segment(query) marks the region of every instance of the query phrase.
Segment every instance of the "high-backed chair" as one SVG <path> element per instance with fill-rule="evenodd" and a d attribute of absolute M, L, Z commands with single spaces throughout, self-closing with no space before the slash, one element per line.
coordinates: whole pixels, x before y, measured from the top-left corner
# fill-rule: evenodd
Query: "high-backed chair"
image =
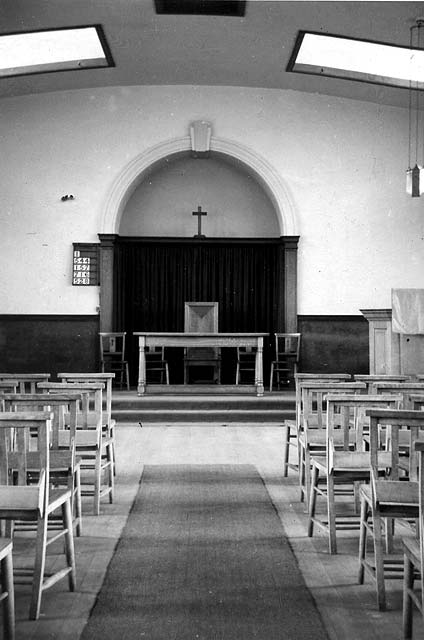
<path fill-rule="evenodd" d="M 187 333 L 218 333 L 218 302 L 185 302 L 184 331 Z M 189 373 L 190 369 L 195 367 L 199 368 L 203 371 L 207 368 L 212 370 L 212 377 L 209 382 L 220 384 L 221 376 L 221 358 L 220 349 L 215 347 L 191 347 L 184 350 L 184 384 L 188 384 L 190 379 Z M 202 373 L 202 383 L 204 380 Z"/>
<path fill-rule="evenodd" d="M 32 591 L 29 615 L 30 619 L 38 619 L 40 612 L 42 593 L 61 579 L 67 577 L 70 591 L 74 591 L 76 578 L 71 507 L 71 491 L 67 489 L 52 489 L 49 476 L 50 472 L 49 458 L 51 421 L 52 415 L 48 412 L 0 412 L 0 519 L 5 520 L 6 537 L 13 537 L 13 523 L 17 520 L 37 521 L 37 530 L 35 544 L 35 562 L 31 569 L 15 570 L 15 583 L 30 584 Z M 64 566 L 55 563 L 52 573 L 48 574 L 46 570 L 46 558 L 48 546 L 59 537 L 63 538 L 65 545 L 61 547 L 65 560 Z M 48 534 L 48 520 L 50 515 L 60 510 L 62 518 L 62 529 L 51 538 Z M 31 481 L 31 470 L 27 465 L 27 453 L 38 453 L 38 473 L 35 480 Z"/>
<path fill-rule="evenodd" d="M 385 578 L 402 578 L 402 560 L 393 555 L 392 539 L 394 522 L 398 519 L 415 520 L 419 517 L 418 480 L 418 455 L 415 449 L 415 444 L 420 430 L 424 428 L 424 411 L 419 411 L 384 409 L 370 409 L 365 412 L 370 419 L 370 465 L 371 477 L 369 485 L 361 485 L 360 490 L 361 507 L 360 522 L 359 564 L 358 582 L 363 585 L 365 574 L 375 582 L 378 609 L 386 610 L 386 597 Z M 399 429 L 408 427 L 410 436 L 409 459 L 409 468 L 407 474 L 400 474 Z M 380 426 L 390 430 L 390 463 L 386 465 L 388 472 L 383 476 L 381 472 L 380 457 L 388 454 L 380 445 Z M 368 554 L 367 535 L 373 540 L 373 553 L 371 558 Z M 384 544 L 383 527 L 386 534 L 386 544 Z"/>
<path fill-rule="evenodd" d="M 71 506 L 76 535 L 80 537 L 82 533 L 81 476 L 81 461 L 76 455 L 76 430 L 78 409 L 82 400 L 82 394 L 75 392 L 51 394 L 42 393 L 30 394 L 6 394 L 0 398 L 4 410 L 23 412 L 48 411 L 52 414 L 49 457 L 50 461 L 50 477 L 53 487 L 68 487 L 71 492 Z M 33 474 L 37 472 L 38 454 L 33 455 L 30 451 L 27 455 L 27 464 Z M 57 528 L 58 524 L 57 518 L 51 517 L 49 521 L 49 528 Z M 66 437 L 63 438 L 65 426 L 65 415 L 68 415 Z"/>
<path fill-rule="evenodd" d="M 402 627 L 404 640 L 412 640 L 413 624 L 413 604 L 416 606 L 421 615 L 420 624 L 422 630 L 424 623 L 424 441 L 417 441 L 415 444 L 415 449 L 418 454 L 419 460 L 419 518 L 417 536 L 410 536 L 403 538 L 404 564 L 403 601 L 403 620 Z M 418 589 L 415 588 L 418 582 Z"/>
<path fill-rule="evenodd" d="M 3 603 L 3 636 L 4 640 L 15 640 L 15 615 L 14 592 L 13 565 L 13 541 L 9 538 L 0 538 L 0 580 L 1 586 L 0 599 Z"/>
<path fill-rule="evenodd" d="M 101 382 L 90 383 L 85 382 L 73 383 L 65 383 L 40 383 L 39 387 L 50 393 L 59 393 L 77 391 L 83 395 L 82 410 L 77 416 L 76 443 L 76 455 L 81 458 L 81 474 L 82 496 L 93 496 L 93 515 L 99 515 L 101 498 L 107 496 L 111 504 L 113 502 L 114 486 L 114 463 L 112 438 L 103 429 L 103 410 L 102 391 L 106 386 Z M 65 444 L 68 437 L 66 433 L 62 435 Z"/>
<path fill-rule="evenodd" d="M 100 356 L 101 372 L 115 373 L 117 383 L 119 383 L 121 390 L 125 385 L 128 391 L 130 389 L 128 361 L 126 359 L 126 332 L 99 332 L 100 346 Z"/>
<path fill-rule="evenodd" d="M 275 343 L 275 353 L 273 361 L 271 362 L 270 379 L 270 390 L 272 392 L 274 380 L 279 389 L 282 383 L 286 388 L 294 379 L 294 377 L 298 370 L 300 355 L 300 347 L 301 333 L 274 333 Z"/>

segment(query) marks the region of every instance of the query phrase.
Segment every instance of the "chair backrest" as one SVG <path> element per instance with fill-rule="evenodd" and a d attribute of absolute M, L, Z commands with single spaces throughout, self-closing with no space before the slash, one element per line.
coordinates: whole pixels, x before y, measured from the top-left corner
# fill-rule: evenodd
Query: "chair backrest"
<path fill-rule="evenodd" d="M 88 382 L 68 383 L 63 382 L 59 383 L 39 383 L 38 387 L 49 393 L 53 394 L 71 392 L 79 392 L 82 396 L 81 406 L 82 410 L 80 415 L 81 423 L 77 426 L 85 429 L 92 428 L 99 430 L 101 435 L 103 420 L 103 404 L 102 393 L 105 388 L 105 384 L 100 382 L 86 383 Z M 89 414 L 95 416 L 95 422 L 89 420 Z"/>
<path fill-rule="evenodd" d="M 289 358 L 295 362 L 299 362 L 300 352 L 300 347 L 301 333 L 275 333 L 275 357 L 276 361 L 283 361 Z"/>
<path fill-rule="evenodd" d="M 105 385 L 105 395 L 103 392 L 103 405 L 106 410 L 106 417 L 108 425 L 111 426 L 112 416 L 112 384 L 116 374 L 113 372 L 106 372 L 98 373 L 100 372 L 78 373 L 62 372 L 57 374 L 57 377 L 64 383 L 77 385 L 82 383 L 84 384 L 101 383 Z"/>
<path fill-rule="evenodd" d="M 409 409 L 412 407 L 409 403 L 409 397 L 414 394 L 424 393 L 424 382 L 405 381 L 403 382 L 377 382 L 372 384 L 370 392 L 373 393 L 383 393 L 385 394 L 390 393 L 401 394 L 403 397 L 402 409 Z"/>
<path fill-rule="evenodd" d="M 218 333 L 218 302 L 185 302 L 184 329 L 184 333 Z M 199 348 L 185 348 L 185 358 L 197 360 L 217 358 L 219 353 L 219 348 L 209 347 L 203 347 Z"/>
<path fill-rule="evenodd" d="M 379 432 L 380 428 L 387 428 L 391 434 L 389 438 L 391 459 L 390 467 L 391 471 L 387 479 L 390 480 L 399 480 L 399 429 L 407 427 L 410 433 L 409 454 L 409 471 L 408 476 L 410 481 L 418 481 L 418 455 L 415 447 L 415 443 L 419 437 L 420 430 L 424 429 L 424 412 L 420 411 L 406 410 L 402 409 L 398 410 L 390 409 L 370 409 L 365 411 L 370 420 L 370 455 L 371 483 L 375 496 L 375 487 L 380 477 L 379 470 L 379 457 L 382 453 L 379 438 Z"/>
<path fill-rule="evenodd" d="M 22 393 L 35 393 L 37 390 L 37 384 L 40 382 L 45 382 L 49 381 L 50 377 L 50 373 L 0 373 L 0 381 L 7 382 L 11 380 L 17 381 L 19 384 L 19 391 Z"/>
<path fill-rule="evenodd" d="M 327 396 L 330 394 L 349 393 L 347 394 L 366 393 L 366 385 L 360 382 L 346 381 L 318 381 L 314 380 L 310 381 L 306 381 L 299 382 L 301 397 L 300 429 L 304 426 L 318 428 L 326 428 Z"/>
<path fill-rule="evenodd" d="M 334 463 L 337 455 L 334 444 L 335 430 L 341 428 L 343 432 L 343 440 L 338 439 L 337 447 L 349 452 L 353 445 L 356 452 L 361 452 L 365 450 L 365 445 L 363 436 L 365 423 L 370 423 L 366 416 L 366 410 L 374 408 L 386 408 L 399 409 L 403 397 L 392 394 L 382 395 L 330 393 L 326 396 L 327 406 L 326 422 L 327 436 L 327 460 L 330 468 Z M 352 432 L 354 437 L 350 436 Z"/>
<path fill-rule="evenodd" d="M 18 391 L 19 387 L 19 382 L 16 380 L 9 380 L 7 381 L 3 380 L 1 381 L 0 382 L 0 394 L 9 393 L 15 393 Z"/>
<path fill-rule="evenodd" d="M 81 393 L 73 392 L 67 393 L 48 394 L 46 393 L 28 394 L 6 394 L 1 398 L 3 410 L 7 412 L 15 411 L 19 412 L 28 411 L 46 411 L 50 412 L 52 416 L 51 427 L 51 446 L 54 450 L 59 448 L 59 431 L 65 429 L 65 415 L 69 416 L 66 425 L 69 430 L 69 436 L 68 440 L 69 448 L 72 450 L 74 446 L 78 412 L 81 406 L 83 397 Z"/>
<path fill-rule="evenodd" d="M 118 362 L 125 362 L 126 338 L 126 332 L 99 332 L 100 344 L 100 357 L 101 361 L 107 360 L 111 359 Z"/>
<path fill-rule="evenodd" d="M 16 489 L 22 488 L 22 507 L 29 506 L 43 513 L 49 499 L 49 461 L 50 433 L 52 416 L 50 412 L 0 412 L 0 485 L 13 485 L 13 494 L 16 498 Z M 31 450 L 31 460 L 37 454 L 37 470 L 39 470 L 39 479 L 37 484 L 27 487 L 29 477 L 27 463 L 27 454 Z M 0 505 L 3 508 L 7 507 L 7 495 L 2 491 L 2 498 L 5 502 Z M 10 507 L 17 508 L 19 504 L 14 504 Z"/>
<path fill-rule="evenodd" d="M 295 385 L 296 423 L 299 428 L 302 409 L 301 386 L 302 382 L 345 382 L 352 380 L 351 375 L 347 373 L 311 373 L 294 373 Z"/>

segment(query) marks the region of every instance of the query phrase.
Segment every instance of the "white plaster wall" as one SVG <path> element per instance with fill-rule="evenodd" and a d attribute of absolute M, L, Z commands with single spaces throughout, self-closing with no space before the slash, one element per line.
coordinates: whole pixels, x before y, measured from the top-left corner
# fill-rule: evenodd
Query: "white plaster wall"
<path fill-rule="evenodd" d="M 0 313 L 95 314 L 99 299 L 97 287 L 71 287 L 71 242 L 96 242 L 110 189 L 124 168 L 136 157 L 158 143 L 188 135 L 189 123 L 198 119 L 210 120 L 215 135 L 250 148 L 274 167 L 284 181 L 295 211 L 299 246 L 298 314 L 358 314 L 360 308 L 389 308 L 391 287 L 422 288 L 424 225 L 423 199 L 407 197 L 404 190 L 407 155 L 408 117 L 406 110 L 347 100 L 289 91 L 186 86 L 182 87 L 131 87 L 88 90 L 3 99 L 0 104 L 0 137 L 3 160 L 0 181 L 2 197 L 0 251 Z M 73 193 L 75 200 L 61 203 L 61 195 Z"/>

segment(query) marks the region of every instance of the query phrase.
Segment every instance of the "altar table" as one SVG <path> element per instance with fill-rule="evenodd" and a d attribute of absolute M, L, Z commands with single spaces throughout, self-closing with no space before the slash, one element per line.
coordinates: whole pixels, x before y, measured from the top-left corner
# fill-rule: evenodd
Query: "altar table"
<path fill-rule="evenodd" d="M 146 390 L 146 369 L 145 348 L 154 346 L 159 347 L 189 347 L 191 348 L 200 347 L 235 348 L 240 347 L 253 347 L 256 349 L 255 368 L 255 382 L 253 386 L 256 390 L 257 396 L 262 396 L 264 392 L 263 379 L 263 338 L 269 334 L 263 333 L 194 333 L 186 332 L 170 333 L 134 332 L 134 335 L 139 337 L 139 374 L 137 391 L 138 395 L 143 395 Z"/>

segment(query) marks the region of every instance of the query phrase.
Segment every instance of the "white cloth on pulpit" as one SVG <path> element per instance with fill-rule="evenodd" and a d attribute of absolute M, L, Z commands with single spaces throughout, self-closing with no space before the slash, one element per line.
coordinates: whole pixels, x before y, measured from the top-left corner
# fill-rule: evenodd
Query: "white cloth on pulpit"
<path fill-rule="evenodd" d="M 392 330 L 396 333 L 412 335 L 417 334 L 424 334 L 424 289 L 414 289 L 392 289 Z"/>

